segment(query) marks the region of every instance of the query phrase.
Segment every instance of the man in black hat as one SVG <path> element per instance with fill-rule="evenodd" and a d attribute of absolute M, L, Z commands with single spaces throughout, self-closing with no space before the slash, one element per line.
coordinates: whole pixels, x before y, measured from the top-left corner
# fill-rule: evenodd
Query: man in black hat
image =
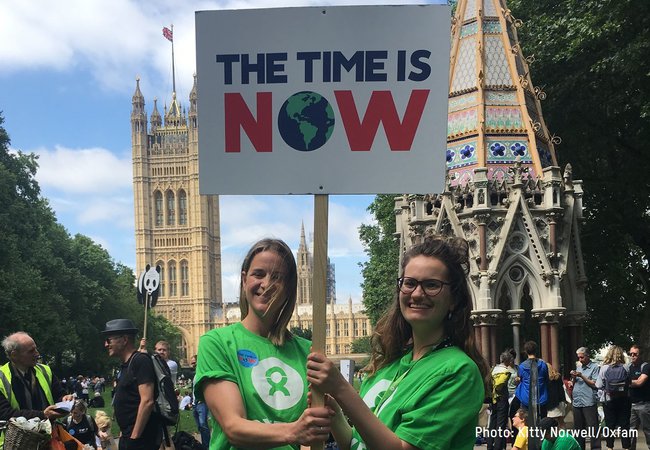
<path fill-rule="evenodd" d="M 108 349 L 109 356 L 120 358 L 121 366 L 113 403 L 115 416 L 121 431 L 119 450 L 157 450 L 160 446 L 162 439 L 162 425 L 154 414 L 155 384 L 156 378 L 152 361 L 146 354 L 136 351 L 135 338 L 138 330 L 130 319 L 115 319 L 106 323 L 106 327 L 103 333 L 106 337 L 104 346 Z"/>

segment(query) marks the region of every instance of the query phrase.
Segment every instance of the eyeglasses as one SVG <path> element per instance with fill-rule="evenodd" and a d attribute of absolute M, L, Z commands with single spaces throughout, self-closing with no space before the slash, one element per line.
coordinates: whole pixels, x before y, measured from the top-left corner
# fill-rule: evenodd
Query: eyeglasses
<path fill-rule="evenodd" d="M 439 294 L 445 285 L 452 285 L 450 283 L 435 279 L 429 279 L 420 281 L 410 277 L 402 277 L 397 279 L 399 290 L 405 294 L 411 294 L 416 290 L 418 286 L 421 286 L 425 294 L 429 296 L 435 296 Z"/>
<path fill-rule="evenodd" d="M 122 335 L 123 336 L 110 336 L 106 338 L 104 342 L 107 344 L 111 344 L 111 343 L 114 339 L 126 337 Z"/>
<path fill-rule="evenodd" d="M 629 355 L 632 356 L 638 356 L 638 352 L 630 352 Z"/>

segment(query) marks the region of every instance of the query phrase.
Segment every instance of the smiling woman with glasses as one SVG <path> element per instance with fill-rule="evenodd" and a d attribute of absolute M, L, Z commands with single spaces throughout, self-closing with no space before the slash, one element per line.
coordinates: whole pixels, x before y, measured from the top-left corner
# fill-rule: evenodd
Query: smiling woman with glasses
<path fill-rule="evenodd" d="M 412 294 L 416 290 L 418 286 L 421 286 L 426 295 L 435 296 L 440 293 L 444 286 L 452 284 L 435 279 L 430 279 L 419 281 L 414 278 L 406 277 L 400 277 L 397 281 L 399 290 L 405 294 Z"/>
<path fill-rule="evenodd" d="M 341 450 L 366 448 L 371 449 L 473 449 L 479 410 L 486 393 L 484 381 L 488 372 L 487 365 L 475 346 L 473 328 L 470 316 L 473 305 L 468 283 L 469 252 L 466 240 L 439 236 L 430 238 L 406 251 L 401 264 L 402 276 L 397 280 L 395 298 L 387 312 L 379 321 L 372 339 L 371 363 L 363 370 L 369 374 L 361 386 L 360 395 L 343 378 L 333 363 L 322 354 L 313 353 L 309 356 L 307 378 L 314 388 L 326 394 L 326 402 L 336 413 L 332 423 L 332 430 Z M 352 423 L 352 427 L 347 425 L 346 416 Z"/>

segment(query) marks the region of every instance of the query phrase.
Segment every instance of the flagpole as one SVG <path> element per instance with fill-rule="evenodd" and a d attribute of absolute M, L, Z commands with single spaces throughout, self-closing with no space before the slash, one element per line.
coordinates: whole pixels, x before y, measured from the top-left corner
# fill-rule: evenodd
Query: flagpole
<path fill-rule="evenodd" d="M 172 67 L 173 87 L 173 93 L 176 93 L 175 84 L 175 70 L 174 53 L 174 49 L 173 30 L 173 24 L 171 24 L 171 31 L 172 37 L 171 41 L 172 45 Z"/>

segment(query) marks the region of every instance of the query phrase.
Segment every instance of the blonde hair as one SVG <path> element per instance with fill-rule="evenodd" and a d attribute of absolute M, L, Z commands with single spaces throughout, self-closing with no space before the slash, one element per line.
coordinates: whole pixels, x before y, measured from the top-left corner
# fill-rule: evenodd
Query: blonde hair
<path fill-rule="evenodd" d="M 560 374 L 551 364 L 547 363 L 549 378 L 549 380 L 556 380 L 562 377 L 561 376 Z"/>
<path fill-rule="evenodd" d="M 101 410 L 97 410 L 95 414 L 95 421 L 97 425 L 98 429 L 108 428 L 110 430 L 112 423 L 111 418 L 107 415 L 105 411 Z"/>
<path fill-rule="evenodd" d="M 606 365 L 625 364 L 625 360 L 624 351 L 620 346 L 612 345 L 609 349 L 604 359 L 603 364 Z"/>

